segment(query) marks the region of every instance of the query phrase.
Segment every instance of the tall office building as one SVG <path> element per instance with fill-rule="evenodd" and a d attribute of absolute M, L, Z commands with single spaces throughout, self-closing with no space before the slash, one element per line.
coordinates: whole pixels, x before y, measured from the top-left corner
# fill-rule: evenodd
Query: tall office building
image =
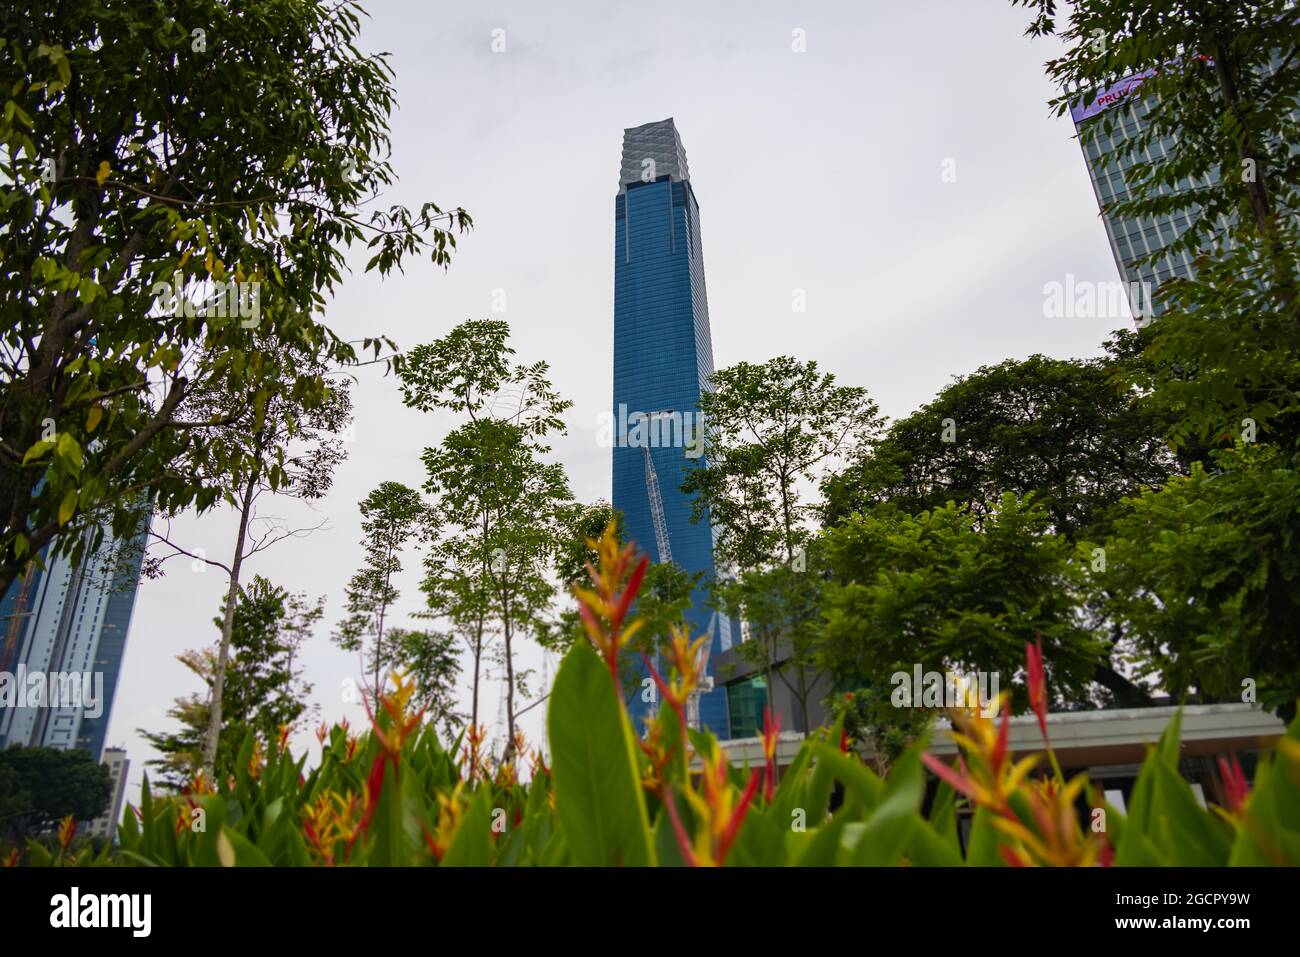
<path fill-rule="evenodd" d="M 703 572 L 706 580 L 714 575 L 714 537 L 709 520 L 691 523 L 691 500 L 680 491 L 685 469 L 703 462 L 697 405 L 714 372 L 698 206 L 690 180 L 685 152 L 672 118 L 625 130 L 619 188 L 615 203 L 615 276 L 613 402 L 616 427 L 612 460 L 612 504 L 624 514 L 627 534 L 654 560 L 671 560 L 690 573 Z M 694 635 L 710 634 L 713 655 L 731 647 L 733 624 L 705 607 L 706 590 L 700 586 L 687 619 Z M 719 686 L 700 699 L 700 723 L 724 738 L 728 736 L 727 692 Z"/>
<path fill-rule="evenodd" d="M 1136 95 L 1149 72 L 1127 78 L 1101 91 L 1093 101 L 1082 100 L 1071 107 L 1071 117 L 1075 123 L 1116 264 L 1125 284 L 1133 317 L 1140 320 L 1144 311 L 1155 317 L 1162 309 L 1153 300 L 1159 285 L 1173 277 L 1188 278 L 1192 275 L 1192 254 L 1186 251 L 1165 253 L 1142 266 L 1138 262 L 1153 253 L 1159 253 L 1183 235 L 1189 224 L 1185 212 L 1131 220 L 1107 213 L 1107 205 L 1132 198 L 1126 177 L 1133 164 L 1124 151 L 1127 143 L 1143 131 L 1153 103 Z M 1152 144 L 1145 158 L 1149 162 L 1165 161 L 1173 144 L 1168 136 Z M 1109 132 L 1098 129 L 1096 136 L 1084 136 L 1085 126 L 1100 122 L 1103 115 L 1113 116 L 1115 122 Z M 1179 187 L 1188 189 L 1193 184 L 1188 180 Z"/>
<path fill-rule="evenodd" d="M 1140 318 L 1144 306 L 1152 317 L 1161 314 L 1162 306 L 1152 301 L 1160 285 L 1174 277 L 1192 278 L 1194 252 L 1165 250 L 1185 233 L 1189 225 L 1187 214 L 1181 211 L 1133 220 L 1116 216 L 1106 210 L 1107 205 L 1133 197 L 1127 180 L 1134 162 L 1127 154 L 1127 144 L 1145 130 L 1154 103 L 1153 98 L 1138 95 L 1145 80 L 1154 74 L 1149 70 L 1124 79 L 1100 91 L 1094 99 L 1082 98 L 1071 107 L 1071 116 L 1082 147 L 1115 261 L 1130 297 L 1130 307 L 1135 318 Z M 1142 161 L 1159 164 L 1167 160 L 1174 147 L 1173 137 L 1167 135 L 1149 145 Z M 1221 177 L 1216 169 L 1197 182 L 1186 176 L 1175 187 L 1161 186 L 1164 194 L 1217 185 Z M 1084 136 L 1085 129 L 1101 122 L 1104 116 L 1115 120 L 1109 130 L 1098 128 L 1095 136 Z M 1280 52 L 1272 57 L 1267 69 L 1270 73 L 1284 66 Z M 1154 252 L 1156 258 L 1142 266 L 1138 262 Z M 1225 235 L 1231 224 L 1225 219 L 1221 224 Z M 1300 144 L 1289 144 L 1293 153 L 1300 149 Z M 1143 302 L 1134 301 L 1135 293 L 1143 296 Z"/>
<path fill-rule="evenodd" d="M 116 835 L 121 818 L 130 763 L 123 748 L 106 748 L 103 753 L 103 762 L 109 769 L 112 790 L 109 803 L 103 814 L 89 823 L 85 829 L 90 836 L 112 840 Z"/>
<path fill-rule="evenodd" d="M 0 708 L 0 746 L 19 745 L 85 750 L 100 760 L 126 643 L 140 572 L 146 531 L 142 529 L 124 548 L 111 540 L 78 564 L 44 551 L 44 570 L 31 566 L 24 577 L 13 582 L 0 603 L 0 668 L 20 697 Z"/>

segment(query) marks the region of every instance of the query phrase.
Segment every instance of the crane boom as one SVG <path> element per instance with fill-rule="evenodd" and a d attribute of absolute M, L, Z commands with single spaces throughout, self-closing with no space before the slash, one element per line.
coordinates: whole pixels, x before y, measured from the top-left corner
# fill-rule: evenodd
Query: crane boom
<path fill-rule="evenodd" d="M 658 554 L 658 562 L 663 564 L 672 562 L 671 550 L 659 483 L 648 446 L 642 446 L 645 466 L 647 491 Z"/>

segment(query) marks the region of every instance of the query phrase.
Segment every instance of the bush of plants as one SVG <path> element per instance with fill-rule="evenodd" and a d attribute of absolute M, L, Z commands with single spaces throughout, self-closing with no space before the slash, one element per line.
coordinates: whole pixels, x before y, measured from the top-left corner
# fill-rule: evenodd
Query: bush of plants
<path fill-rule="evenodd" d="M 319 730 L 322 752 L 314 767 L 287 749 L 288 729 L 267 746 L 250 734 L 225 781 L 194 780 L 181 794 L 157 796 L 147 784 L 120 826 L 117 845 L 96 851 L 75 842 L 75 821 L 66 820 L 49 846 L 34 840 L 8 853 L 8 864 L 76 866 L 523 866 L 527 865 L 716 866 L 853 865 L 897 866 L 1300 865 L 1300 719 L 1291 726 L 1247 783 L 1237 762 L 1220 761 L 1227 806 L 1202 808 L 1178 771 L 1179 721 L 1175 717 L 1142 765 L 1126 814 L 1104 804 L 1083 775 L 1065 780 L 1049 741 L 1041 650 L 1027 648 L 1028 695 L 1044 740 L 1044 753 L 1013 760 L 1008 748 L 1009 704 L 992 718 L 975 709 L 950 712 L 961 758 L 951 766 L 926 753 L 924 739 L 907 748 L 882 778 L 859 759 L 839 721 L 808 738 L 777 780 L 777 725 L 765 723 L 763 767 L 733 767 L 714 736 L 687 727 L 687 701 L 699 681 L 695 643 L 680 629 L 673 634 L 666 675 L 652 670 L 662 703 L 657 718 L 638 735 L 629 718 L 619 684 L 619 660 L 641 623 L 629 613 L 647 567 L 609 531 L 600 542 L 590 588 L 574 589 L 589 642 L 576 644 L 562 663 L 549 703 L 550 765 L 520 737 L 499 759 L 483 754 L 483 730 L 471 729 L 447 747 L 411 705 L 414 683 L 396 674 L 364 733 L 355 734 L 344 724 Z M 965 848 L 959 841 L 957 819 L 964 805 L 974 814 Z M 1080 799 L 1105 814 L 1080 815 Z M 927 796 L 927 771 L 938 780 Z"/>

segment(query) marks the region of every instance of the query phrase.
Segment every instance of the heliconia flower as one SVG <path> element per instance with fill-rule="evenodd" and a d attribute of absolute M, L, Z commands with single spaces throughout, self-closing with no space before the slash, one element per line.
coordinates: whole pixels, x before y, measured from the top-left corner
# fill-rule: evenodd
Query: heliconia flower
<path fill-rule="evenodd" d="M 415 692 L 414 678 L 407 678 L 400 669 L 396 669 L 389 675 L 395 687 L 391 693 L 380 695 L 381 710 L 388 716 L 388 722 L 383 722 L 366 706 L 375 736 L 380 743 L 387 758 L 396 764 L 405 741 L 419 727 L 425 710 L 421 709 L 408 716 L 408 706 Z"/>
<path fill-rule="evenodd" d="M 764 713 L 764 726 L 762 739 L 765 764 L 764 789 L 764 802 L 769 803 L 773 800 L 775 786 L 776 750 L 780 728 L 780 718 L 779 714 L 774 717 L 770 707 L 766 707 Z"/>
<path fill-rule="evenodd" d="M 8 867 L 17 867 L 20 859 L 18 848 L 14 847 L 9 852 L 4 861 L 3 866 Z"/>
<path fill-rule="evenodd" d="M 329 728 L 326 722 L 322 721 L 316 730 L 316 736 L 318 741 L 323 747 L 329 735 Z"/>
<path fill-rule="evenodd" d="M 702 636 L 692 643 L 687 629 L 675 624 L 670 628 L 669 658 L 671 665 L 670 680 L 665 680 L 655 667 L 649 656 L 643 653 L 642 658 L 655 683 L 665 700 L 676 713 L 684 729 L 687 721 L 686 713 L 690 696 L 700 685 L 704 677 L 703 670 L 700 666 L 702 649 L 708 640 L 708 636 Z"/>
<path fill-rule="evenodd" d="M 1005 845 L 998 845 L 997 850 L 1009 866 L 1018 868 L 1029 866 L 1013 849 Z"/>
<path fill-rule="evenodd" d="M 1005 694 L 998 701 L 999 722 L 995 722 L 982 707 L 949 709 L 954 728 L 951 735 L 964 752 L 954 768 L 930 754 L 922 754 L 922 761 L 934 774 L 975 805 L 990 811 L 989 822 L 1001 837 L 997 852 L 1012 866 L 1090 866 L 1105 858 L 1107 841 L 1104 833 L 1086 832 L 1079 824 L 1074 805 L 1088 782 L 1084 773 L 1066 783 L 1058 776 L 1035 779 L 1028 777 L 1041 756 L 1033 754 L 1013 763 L 1008 744 L 1010 709 Z"/>
<path fill-rule="evenodd" d="M 215 786 L 207 780 L 204 770 L 201 768 L 194 772 L 190 782 L 183 788 L 183 793 L 190 795 L 212 794 L 216 792 Z"/>
<path fill-rule="evenodd" d="M 665 782 L 664 772 L 671 762 L 676 752 L 677 744 L 664 740 L 663 725 L 657 718 L 646 719 L 646 731 L 636 742 L 638 746 L 647 756 L 650 763 L 642 779 L 642 786 L 651 793 L 661 796 Z"/>
<path fill-rule="evenodd" d="M 319 796 L 314 803 L 303 805 L 303 831 L 309 853 L 324 866 L 334 866 L 337 853 L 341 851 L 345 860 L 349 857 L 354 843 L 361 833 L 360 816 L 365 811 L 363 795 L 352 793 L 346 799 L 335 791 L 327 791 Z"/>
<path fill-rule="evenodd" d="M 729 778 L 727 761 L 720 748 L 715 748 L 710 755 L 700 755 L 704 768 L 700 775 L 702 794 L 688 788 L 684 794 L 695 813 L 696 831 L 693 842 L 687 835 L 674 806 L 671 793 L 665 788 L 665 801 L 684 860 L 691 866 L 722 866 L 737 836 L 758 789 L 760 774 L 756 771 L 751 774 L 746 788 L 738 800 Z"/>
<path fill-rule="evenodd" d="M 471 726 L 466 731 L 466 744 L 464 748 L 464 760 L 469 766 L 468 780 L 476 780 L 483 769 L 483 757 L 482 752 L 487 736 L 487 729 L 485 725 Z"/>
<path fill-rule="evenodd" d="M 1048 742 L 1047 721 L 1047 700 L 1042 647 L 1042 636 L 1038 635 L 1035 645 L 1026 644 L 1026 663 L 1028 691 L 1031 706 L 1037 717 L 1040 730 L 1045 742 Z"/>
<path fill-rule="evenodd" d="M 508 762 L 503 762 L 497 767 L 494 782 L 495 786 L 500 789 L 508 789 L 513 787 L 517 781 L 517 777 L 515 764 L 512 760 Z"/>
<path fill-rule="evenodd" d="M 256 781 L 259 778 L 263 763 L 263 758 L 260 739 L 254 738 L 253 749 L 248 762 L 247 769 L 249 776 Z"/>
<path fill-rule="evenodd" d="M 292 731 L 292 724 L 281 724 L 278 730 L 277 753 L 284 754 L 288 740 Z"/>
<path fill-rule="evenodd" d="M 435 859 L 440 862 L 448 849 L 463 818 L 468 803 L 461 797 L 465 782 L 459 782 L 450 794 L 439 793 L 436 795 L 439 807 L 437 824 L 432 834 L 422 823 L 421 828 L 424 841 Z"/>
<path fill-rule="evenodd" d="M 1236 753 L 1232 753 L 1230 763 L 1221 756 L 1217 759 L 1223 786 L 1222 790 L 1228 811 L 1235 816 L 1241 815 L 1249 797 L 1250 787 Z"/>
<path fill-rule="evenodd" d="M 61 820 L 58 830 L 58 837 L 61 849 L 66 852 L 76 834 L 77 827 L 77 822 L 74 815 L 69 814 Z"/>
<path fill-rule="evenodd" d="M 597 552 L 599 570 L 588 561 L 586 568 L 594 590 L 574 585 L 572 590 L 579 603 L 579 614 L 589 638 L 604 660 L 614 681 L 619 681 L 618 654 L 644 622 L 637 620 L 624 628 L 624 622 L 639 589 L 649 564 L 648 557 L 642 556 L 629 573 L 634 551 L 633 545 L 620 547 L 616 535 L 616 523 L 611 520 L 599 541 L 587 539 L 587 545 Z"/>
<path fill-rule="evenodd" d="M 540 749 L 533 749 L 530 753 L 530 772 L 533 779 L 536 780 L 540 774 L 549 774 L 549 769 L 545 762 L 544 757 Z"/>

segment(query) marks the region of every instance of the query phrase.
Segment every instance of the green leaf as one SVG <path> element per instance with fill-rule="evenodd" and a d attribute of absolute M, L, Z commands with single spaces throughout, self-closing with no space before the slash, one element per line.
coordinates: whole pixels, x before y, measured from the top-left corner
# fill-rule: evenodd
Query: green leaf
<path fill-rule="evenodd" d="M 489 789 L 481 788 L 474 796 L 441 863 L 445 867 L 491 867 L 494 855 L 494 848 L 491 836 L 491 798 Z"/>
<path fill-rule="evenodd" d="M 555 680 L 548 713 L 548 728 L 553 757 L 553 774 L 557 810 L 573 864 L 585 866 L 637 866 L 655 863 L 648 817 L 640 783 L 631 729 L 609 671 L 586 642 L 577 644 L 564 659 Z"/>
<path fill-rule="evenodd" d="M 223 824 L 217 839 L 217 855 L 223 867 L 268 867 L 272 865 L 265 855 L 244 836 L 224 825 Z"/>
<path fill-rule="evenodd" d="M 75 487 L 66 493 L 60 505 L 58 513 L 58 522 L 60 526 L 65 525 L 72 517 L 76 508 L 78 497 L 78 490 Z"/>

